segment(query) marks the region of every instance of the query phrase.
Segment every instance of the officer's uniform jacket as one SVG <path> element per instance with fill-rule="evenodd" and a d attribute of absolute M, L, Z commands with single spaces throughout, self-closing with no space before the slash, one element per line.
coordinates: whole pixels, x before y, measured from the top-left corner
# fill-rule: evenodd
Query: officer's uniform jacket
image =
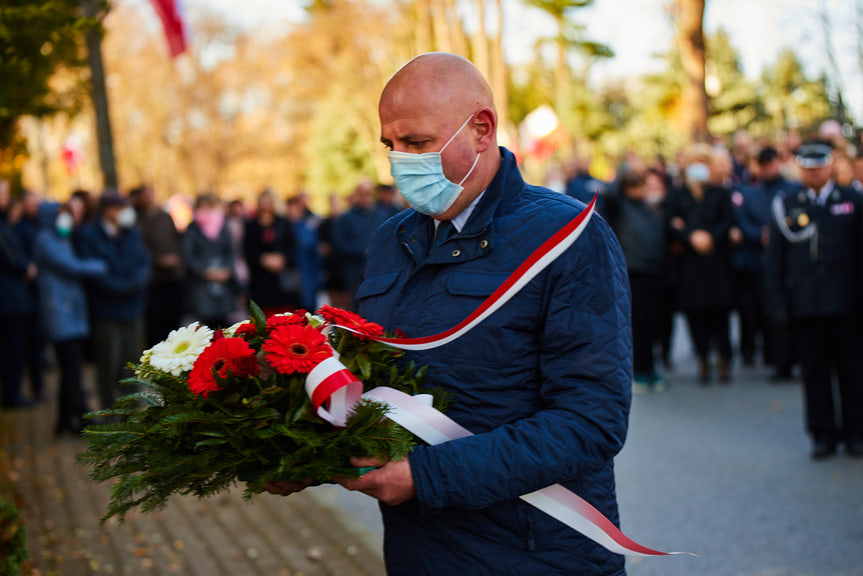
<path fill-rule="evenodd" d="M 771 232 L 766 265 L 766 277 L 769 307 L 772 314 L 779 319 L 853 314 L 859 311 L 863 283 L 863 196 L 850 187 L 839 187 L 832 180 L 818 193 L 797 184 L 776 194 L 771 206 Z"/>

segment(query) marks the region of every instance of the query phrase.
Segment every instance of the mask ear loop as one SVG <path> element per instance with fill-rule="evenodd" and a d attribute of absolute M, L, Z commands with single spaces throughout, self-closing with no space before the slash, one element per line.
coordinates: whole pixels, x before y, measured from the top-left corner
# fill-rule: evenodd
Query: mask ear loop
<path fill-rule="evenodd" d="M 473 171 L 478 162 L 479 157 L 480 153 L 477 153 L 476 157 L 470 170 L 469 171 L 459 183 L 458 185 L 461 186 L 466 181 Z"/>
<path fill-rule="evenodd" d="M 437 154 L 441 154 L 444 150 L 455 138 L 465 127 L 475 115 L 475 113 L 469 116 L 461 126 L 446 143 Z M 459 187 L 466 181 L 473 171 L 478 162 L 479 156 L 479 152 L 477 154 L 471 168 L 468 172 L 458 184 Z"/>
<path fill-rule="evenodd" d="M 440 150 L 438 153 L 442 153 L 446 148 L 464 128 L 474 116 L 472 113 L 461 126 L 451 137 Z"/>

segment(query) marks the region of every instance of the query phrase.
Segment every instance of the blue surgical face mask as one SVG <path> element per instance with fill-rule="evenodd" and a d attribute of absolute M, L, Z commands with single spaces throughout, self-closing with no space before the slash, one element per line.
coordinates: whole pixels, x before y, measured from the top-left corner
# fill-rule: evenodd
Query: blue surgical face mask
<path fill-rule="evenodd" d="M 55 220 L 55 228 L 57 235 L 61 238 L 65 239 L 71 236 L 73 225 L 73 218 L 69 213 L 63 212 L 58 214 Z"/>
<path fill-rule="evenodd" d="M 706 164 L 698 162 L 700 163 L 693 163 L 687 166 L 685 171 L 686 179 L 691 182 L 704 183 L 708 181 L 710 177 L 710 169 Z"/>
<path fill-rule="evenodd" d="M 442 166 L 441 154 L 446 148 L 464 128 L 473 117 L 472 114 L 438 152 L 415 154 L 394 151 L 390 151 L 388 155 L 391 166 L 391 173 L 399 190 L 410 206 L 420 213 L 431 216 L 440 216 L 450 209 L 463 190 L 462 185 L 474 170 L 479 158 L 478 153 L 471 168 L 458 184 L 452 182 L 445 177 Z"/>

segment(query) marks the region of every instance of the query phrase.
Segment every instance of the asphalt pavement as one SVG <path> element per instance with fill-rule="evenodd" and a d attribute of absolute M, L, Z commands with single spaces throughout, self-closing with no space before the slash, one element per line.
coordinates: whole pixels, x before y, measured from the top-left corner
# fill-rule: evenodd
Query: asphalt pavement
<path fill-rule="evenodd" d="M 731 385 L 699 385 L 685 326 L 677 319 L 674 355 L 675 371 L 666 374 L 672 387 L 664 393 L 633 397 L 628 440 L 615 465 L 623 532 L 641 544 L 662 550 L 695 552 L 699 555 L 628 559 L 629 576 L 863 576 L 863 459 L 840 454 L 819 463 L 809 459 L 810 444 L 803 427 L 802 389 L 798 380 L 778 385 L 767 382 L 768 369 L 735 367 Z M 347 525 L 378 550 L 382 531 L 375 501 L 330 485 L 315 489 L 314 496 L 337 512 Z"/>

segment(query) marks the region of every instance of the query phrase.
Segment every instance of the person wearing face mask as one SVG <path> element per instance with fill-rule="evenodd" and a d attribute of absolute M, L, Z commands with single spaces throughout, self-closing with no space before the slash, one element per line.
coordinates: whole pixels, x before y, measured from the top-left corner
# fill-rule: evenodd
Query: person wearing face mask
<path fill-rule="evenodd" d="M 812 143 L 800 147 L 795 158 L 802 172 L 802 187 L 789 188 L 777 194 L 771 205 L 770 235 L 766 263 L 766 279 L 769 311 L 777 324 L 792 332 L 796 341 L 804 388 L 806 430 L 812 438 L 812 459 L 824 459 L 836 453 L 838 445 L 844 443 L 847 454 L 858 457 L 863 456 L 863 362 L 860 355 L 863 343 L 860 319 L 863 309 L 863 197 L 850 186 L 840 186 L 831 177 L 834 151 L 826 144 Z M 834 390 L 833 373 L 838 383 Z"/>
<path fill-rule="evenodd" d="M 728 163 L 726 150 L 715 151 L 708 145 L 696 145 L 688 152 L 684 174 L 684 184 L 670 193 L 667 207 L 668 231 L 670 238 L 684 247 L 680 257 L 678 306 L 686 315 L 698 362 L 698 379 L 703 384 L 709 383 L 711 377 L 710 364 L 711 349 L 718 351 L 720 383 L 730 382 L 731 346 L 729 332 L 729 316 L 732 303 L 731 270 L 729 232 L 734 220 L 730 193 L 720 184 L 727 174 L 722 170 Z"/>
<path fill-rule="evenodd" d="M 378 467 L 355 480 L 341 479 L 342 485 L 380 499 L 384 525 L 384 555 L 390 576 L 458 574 L 481 576 L 509 572 L 525 575 L 567 574 L 621 576 L 625 571 L 623 557 L 612 553 L 517 498 L 560 481 L 618 523 L 612 459 L 624 444 L 631 394 L 632 370 L 629 291 L 625 261 L 612 231 L 600 216 L 592 217 L 579 239 L 491 316 L 457 340 L 430 351 L 405 353 L 404 360 L 428 366 L 427 384 L 449 390 L 456 400 L 446 414 L 476 435 L 435 446 L 417 446 L 406 460 L 387 462 L 354 458 L 353 465 Z M 411 208 L 383 223 L 372 240 L 362 281 L 356 293 L 359 314 L 389 331 L 419 337 L 441 333 L 465 319 L 550 237 L 586 209 L 584 204 L 565 195 L 523 182 L 513 153 L 497 145 L 498 119 L 490 87 L 475 66 L 460 56 L 431 52 L 407 62 L 387 83 L 379 103 L 382 142 L 388 147 L 392 177 Z M 282 495 L 303 486 L 275 482 L 266 488 Z"/>
<path fill-rule="evenodd" d="M 93 320 L 93 345 L 96 362 L 98 392 L 102 410 L 111 407 L 117 395 L 118 382 L 123 379 L 126 364 L 139 359 L 143 346 L 144 333 L 143 318 L 146 304 L 147 288 L 151 270 L 150 261 L 142 238 L 135 224 L 136 216 L 127 199 L 115 190 L 109 189 L 100 197 L 98 217 L 80 228 L 76 236 L 76 247 L 80 257 L 104 261 L 108 269 L 106 274 L 87 279 L 88 302 Z"/>
<path fill-rule="evenodd" d="M 236 282 L 233 264 L 234 258 L 233 240 L 225 223 L 224 210 L 218 198 L 212 192 L 200 196 L 196 199 L 192 221 L 182 238 L 182 258 L 185 263 L 188 276 L 187 293 L 187 310 L 200 322 L 214 329 L 226 327 L 228 316 L 234 309 L 234 298 Z"/>
<path fill-rule="evenodd" d="M 648 198 L 645 173 L 638 169 L 622 169 L 615 187 L 605 195 L 605 217 L 620 243 L 627 263 L 632 301 L 633 358 L 634 379 L 633 393 L 646 394 L 665 391 L 668 387 L 667 381 L 659 375 L 655 368 L 654 357 L 654 344 L 660 321 L 661 298 L 666 255 L 666 243 L 665 216 L 659 203 Z"/>
<path fill-rule="evenodd" d="M 46 336 L 53 344 L 60 374 L 60 383 L 58 391 L 58 410 L 55 431 L 57 435 L 67 432 L 77 435 L 82 425 L 82 415 L 88 411 L 82 380 L 85 341 L 90 335 L 88 306 L 83 282 L 85 278 L 97 278 L 107 273 L 107 265 L 103 260 L 80 258 L 76 252 L 71 239 L 74 228 L 79 224 L 73 215 L 83 213 L 70 205 L 81 200 L 73 199 L 65 206 L 44 211 L 43 218 L 46 223 L 37 237 L 34 250 L 34 257 L 40 273 L 37 278 L 39 287 L 39 300 Z"/>

